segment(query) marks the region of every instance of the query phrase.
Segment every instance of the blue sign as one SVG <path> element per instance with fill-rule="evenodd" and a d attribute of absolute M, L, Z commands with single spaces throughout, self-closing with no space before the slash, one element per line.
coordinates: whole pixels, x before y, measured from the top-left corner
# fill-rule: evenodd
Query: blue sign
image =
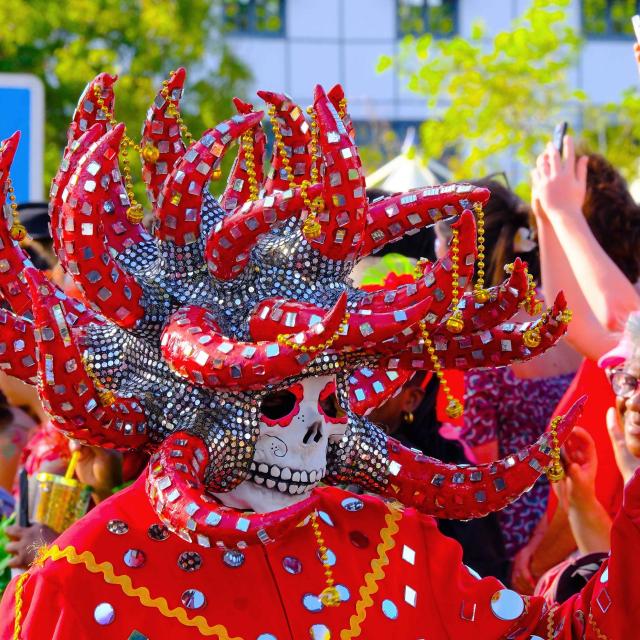
<path fill-rule="evenodd" d="M 44 122 L 44 89 L 40 79 L 33 75 L 0 73 L 0 139 L 6 139 L 18 129 L 21 133 L 20 143 L 11 168 L 11 177 L 18 203 L 39 201 L 43 200 Z"/>

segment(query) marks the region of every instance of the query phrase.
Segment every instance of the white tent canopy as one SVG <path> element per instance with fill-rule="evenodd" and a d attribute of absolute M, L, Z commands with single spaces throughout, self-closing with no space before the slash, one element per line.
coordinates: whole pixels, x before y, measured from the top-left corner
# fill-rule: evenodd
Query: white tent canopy
<path fill-rule="evenodd" d="M 439 184 L 450 179 L 450 173 L 444 166 L 437 162 L 431 161 L 427 164 L 423 163 L 417 156 L 414 142 L 415 138 L 415 130 L 412 126 L 408 131 L 400 154 L 365 178 L 367 188 L 377 187 L 392 192 L 401 192 L 420 187 Z"/>

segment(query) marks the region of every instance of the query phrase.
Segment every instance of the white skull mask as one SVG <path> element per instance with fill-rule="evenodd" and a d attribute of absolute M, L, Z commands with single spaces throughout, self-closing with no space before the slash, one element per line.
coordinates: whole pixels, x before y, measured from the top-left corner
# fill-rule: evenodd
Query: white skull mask
<path fill-rule="evenodd" d="M 328 443 L 343 438 L 347 424 L 346 415 L 339 407 L 335 393 L 335 379 L 329 376 L 304 379 L 286 389 L 267 394 L 261 405 L 260 435 L 257 441 L 248 479 L 229 492 L 216 494 L 224 505 L 238 509 L 250 509 L 256 512 L 265 513 L 284 508 L 307 497 L 325 475 Z"/>

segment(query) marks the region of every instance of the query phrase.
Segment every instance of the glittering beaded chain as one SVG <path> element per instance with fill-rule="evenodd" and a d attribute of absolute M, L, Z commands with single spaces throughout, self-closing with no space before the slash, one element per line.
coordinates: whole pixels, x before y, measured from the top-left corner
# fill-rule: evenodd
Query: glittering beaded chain
<path fill-rule="evenodd" d="M 558 482 L 566 476 L 560 460 L 560 450 L 559 441 L 557 435 L 557 427 L 563 418 L 559 416 L 552 420 L 549 431 L 551 438 L 551 451 L 550 455 L 552 460 L 551 464 L 546 472 L 547 478 L 552 482 Z"/>
<path fill-rule="evenodd" d="M 313 528 L 313 532 L 320 552 L 320 557 L 324 570 L 326 581 L 326 586 L 319 595 L 322 604 L 329 607 L 336 607 L 340 605 L 340 595 L 336 587 L 331 567 L 328 560 L 327 549 L 320 530 L 320 526 L 317 520 L 317 514 L 315 511 L 311 516 L 311 523 Z"/>
<path fill-rule="evenodd" d="M 249 200 L 254 201 L 258 199 L 259 191 L 256 174 L 255 165 L 255 159 L 253 145 L 253 136 L 250 130 L 242 135 L 242 146 L 244 151 L 245 157 L 246 170 L 248 178 L 249 190 Z"/>
<path fill-rule="evenodd" d="M 432 363 L 434 372 L 440 382 L 443 391 L 447 400 L 446 412 L 449 417 L 453 419 L 459 418 L 463 413 L 463 407 L 460 401 L 454 397 L 442 370 L 442 365 L 435 352 L 432 340 L 426 327 L 426 323 L 423 319 L 419 324 L 421 335 Z"/>
<path fill-rule="evenodd" d="M 317 345 L 309 345 L 300 344 L 295 341 L 294 335 L 290 334 L 279 334 L 277 337 L 277 342 L 283 346 L 287 346 L 297 351 L 313 353 L 323 351 L 331 347 L 340 335 L 346 329 L 350 315 L 348 311 L 343 318 L 340 325 L 334 334 L 329 339 L 322 343 Z"/>
<path fill-rule="evenodd" d="M 27 234 L 26 228 L 20 223 L 18 207 L 12 182 L 10 177 L 7 177 L 6 181 L 7 185 L 7 190 L 12 216 L 11 228 L 10 229 L 11 237 L 18 242 L 20 242 L 26 238 Z M 5 150 L 2 148 L 0 153 Z"/>
<path fill-rule="evenodd" d="M 446 323 L 446 327 L 451 333 L 458 334 L 464 329 L 464 323 L 461 311 L 457 308 L 459 303 L 459 263 L 460 259 L 459 254 L 459 232 L 457 228 L 452 229 L 453 235 L 451 244 L 452 246 L 452 299 L 451 304 L 453 311 Z"/>
<path fill-rule="evenodd" d="M 484 285 L 485 267 L 485 232 L 484 211 L 481 203 L 474 203 L 474 210 L 476 214 L 477 230 L 477 279 L 474 288 L 474 298 L 478 303 L 483 304 L 489 300 L 490 294 Z"/>

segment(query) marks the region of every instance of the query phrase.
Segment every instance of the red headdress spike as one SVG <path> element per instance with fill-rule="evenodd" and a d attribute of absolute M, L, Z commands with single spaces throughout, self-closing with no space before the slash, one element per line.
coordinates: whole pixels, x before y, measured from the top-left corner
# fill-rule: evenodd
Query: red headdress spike
<path fill-rule="evenodd" d="M 398 240 L 408 232 L 420 229 L 459 214 L 466 209 L 472 208 L 474 203 L 486 204 L 490 196 L 489 190 L 464 184 L 457 184 L 422 188 L 376 200 L 369 205 L 366 228 L 360 252 L 361 257 L 367 256 L 389 243 Z"/>
<path fill-rule="evenodd" d="M 205 308 L 192 306 L 181 309 L 172 316 L 163 332 L 161 343 L 164 357 L 176 372 L 201 386 L 223 389 L 262 389 L 267 384 L 276 384 L 287 378 L 297 375 L 314 359 L 314 350 L 331 340 L 338 331 L 345 315 L 347 296 L 343 294 L 331 310 L 327 312 L 321 321 L 306 331 L 299 333 L 292 339 L 298 348 L 277 341 L 244 342 L 225 337 L 212 316 Z"/>
<path fill-rule="evenodd" d="M 75 171 L 62 212 L 63 238 L 68 271 L 87 299 L 104 315 L 123 328 L 132 328 L 144 315 L 144 308 L 142 303 L 143 291 L 133 276 L 126 272 L 112 257 L 106 245 L 103 220 L 103 213 L 127 206 L 128 200 L 118 171 L 118 151 L 125 128 L 121 123 L 103 136 L 90 150 Z"/>
<path fill-rule="evenodd" d="M 254 201 L 247 201 L 240 209 L 221 220 L 212 230 L 207 241 L 205 252 L 209 271 L 213 277 L 222 280 L 228 280 L 238 276 L 249 262 L 251 250 L 262 235 L 268 232 L 274 224 L 301 214 L 304 206 L 301 189 L 295 189 L 276 193 Z M 306 192 L 311 199 L 321 193 L 321 185 L 312 185 Z"/>
<path fill-rule="evenodd" d="M 355 143 L 355 129 L 347 109 L 346 99 L 343 87 L 339 84 L 335 84 L 328 92 L 327 96 L 342 119 L 348 134 L 352 141 Z"/>
<path fill-rule="evenodd" d="M 320 232 L 316 237 L 308 238 L 312 247 L 328 258 L 338 260 L 354 260 L 359 255 L 364 228 L 366 223 L 367 201 L 364 179 L 360 159 L 340 117 L 321 87 L 316 86 L 314 105 L 318 128 L 319 143 L 324 163 L 324 209 L 317 214 Z"/>
<path fill-rule="evenodd" d="M 89 444 L 126 450 L 139 447 L 147 443 L 146 418 L 143 407 L 136 398 L 119 396 L 99 386 L 95 375 L 91 375 L 86 369 L 73 332 L 66 320 L 64 310 L 54 288 L 41 273 L 34 269 L 27 269 L 25 274 L 32 293 L 33 301 L 34 322 L 36 327 L 37 355 L 39 373 L 38 388 L 45 408 L 59 428 L 75 438 Z"/>
<path fill-rule="evenodd" d="M 405 308 L 398 307 L 391 311 L 373 313 L 369 311 L 359 312 L 355 311 L 351 312 L 340 333 L 332 346 L 333 350 L 340 352 L 363 350 L 377 353 L 379 344 L 399 334 L 417 324 L 429 311 L 433 298 L 426 297 Z M 261 302 L 249 319 L 249 329 L 253 340 L 265 340 L 274 339 L 278 334 L 293 333 L 306 330 L 321 320 L 325 312 L 322 308 L 308 303 L 271 298 Z"/>
<path fill-rule="evenodd" d="M 186 73 L 184 68 L 180 67 L 172 74 L 167 83 L 158 93 L 156 98 L 148 111 L 142 132 L 141 146 L 142 150 L 142 175 L 147 187 L 147 192 L 150 202 L 155 203 L 158 198 L 163 184 L 176 163 L 183 155 L 185 151 L 185 145 L 182 139 L 180 125 L 176 116 L 178 112 L 180 100 L 182 96 Z"/>
<path fill-rule="evenodd" d="M 536 442 L 516 453 L 493 463 L 476 466 L 461 466 L 446 464 L 405 447 L 392 438 L 388 438 L 389 468 L 388 482 L 383 492 L 387 496 L 398 500 L 408 507 L 414 507 L 424 513 L 447 519 L 467 519 L 481 517 L 504 508 L 523 493 L 539 478 L 553 462 L 548 432 Z M 584 396 L 572 406 L 556 427 L 559 447 L 564 443 L 580 416 L 586 400 Z"/>
<path fill-rule="evenodd" d="M 239 145 L 236 159 L 228 178 L 226 188 L 220 199 L 220 205 L 226 212 L 232 212 L 249 200 L 256 200 L 264 181 L 264 161 L 266 141 L 266 136 L 260 123 L 243 135 Z M 234 104 L 239 114 L 245 115 L 254 112 L 254 106 L 237 98 L 233 98 Z"/>
<path fill-rule="evenodd" d="M 28 383 L 35 384 L 37 377 L 36 344 L 33 324 L 5 309 L 0 309 L 0 369 L 5 373 Z"/>
<path fill-rule="evenodd" d="M 274 145 L 271 159 L 271 172 L 265 183 L 265 194 L 271 194 L 277 191 L 283 191 L 291 188 L 291 178 L 298 186 L 305 180 L 311 180 L 311 160 L 308 147 L 311 140 L 310 129 L 302 110 L 292 99 L 284 94 L 258 90 L 257 94 L 269 105 L 269 113 L 272 119 L 276 119 L 275 125 L 282 137 L 283 149 L 279 149 L 278 145 Z M 281 151 L 286 153 L 288 169 L 282 156 Z"/>
<path fill-rule="evenodd" d="M 262 111 L 246 115 L 238 115 L 205 132 L 201 139 L 194 143 L 175 164 L 173 170 L 164 183 L 158 200 L 156 212 L 157 219 L 156 236 L 160 241 L 170 241 L 181 246 L 195 243 L 200 237 L 201 212 L 205 190 L 213 171 L 217 168 L 229 145 L 246 131 L 257 125 L 263 116 Z"/>

